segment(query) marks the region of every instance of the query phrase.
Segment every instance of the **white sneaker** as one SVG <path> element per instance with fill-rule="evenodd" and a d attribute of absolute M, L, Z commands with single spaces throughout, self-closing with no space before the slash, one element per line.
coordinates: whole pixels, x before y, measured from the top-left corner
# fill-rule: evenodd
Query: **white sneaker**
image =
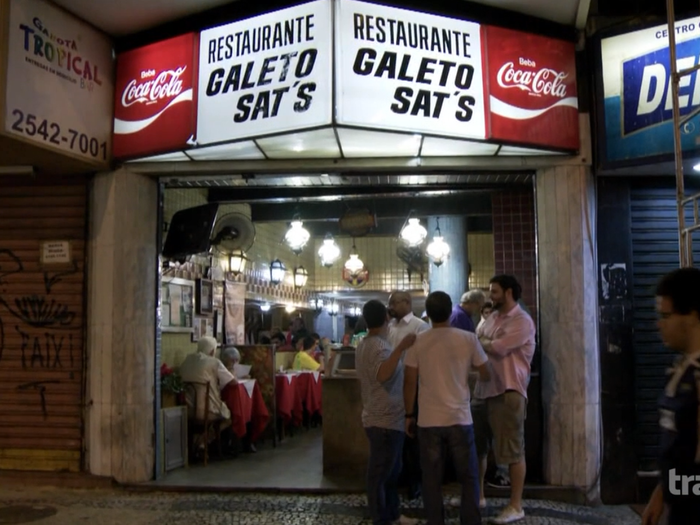
<path fill-rule="evenodd" d="M 394 522 L 394 525 L 417 525 L 419 522 L 419 520 L 414 518 L 406 517 L 408 516 L 401 515 L 398 520 Z"/>
<path fill-rule="evenodd" d="M 525 515 L 523 510 L 518 511 L 509 505 L 495 518 L 491 519 L 491 523 L 499 525 L 509 524 L 520 520 L 524 519 Z"/>

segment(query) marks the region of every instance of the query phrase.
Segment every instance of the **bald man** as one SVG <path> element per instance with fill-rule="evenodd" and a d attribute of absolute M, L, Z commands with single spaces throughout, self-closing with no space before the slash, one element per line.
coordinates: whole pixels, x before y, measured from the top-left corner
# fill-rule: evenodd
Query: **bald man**
<path fill-rule="evenodd" d="M 395 348 L 406 335 L 413 334 L 417 335 L 430 329 L 430 325 L 413 314 L 412 297 L 407 291 L 395 291 L 390 295 L 388 312 L 392 319 L 389 325 L 389 343 Z M 404 443 L 402 476 L 408 486 L 408 499 L 417 499 L 421 493 L 421 476 L 419 450 L 417 439 L 406 436 Z M 403 358 L 400 366 L 403 366 Z"/>

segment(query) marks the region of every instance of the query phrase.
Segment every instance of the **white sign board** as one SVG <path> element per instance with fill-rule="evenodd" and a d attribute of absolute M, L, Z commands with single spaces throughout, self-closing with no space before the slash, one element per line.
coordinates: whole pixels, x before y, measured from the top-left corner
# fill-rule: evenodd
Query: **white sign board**
<path fill-rule="evenodd" d="M 337 120 L 340 124 L 468 138 L 485 139 L 485 109 L 480 26 L 475 23 L 350 0 L 338 2 L 336 60 L 336 85 L 338 102 Z"/>
<path fill-rule="evenodd" d="M 48 241 L 41 244 L 41 263 L 46 265 L 55 264 L 70 264 L 72 261 L 71 246 L 69 241 Z"/>
<path fill-rule="evenodd" d="M 105 164 L 111 159 L 111 138 L 113 114 L 113 68 L 112 47 L 108 38 L 66 12 L 42 0 L 11 0 L 10 15 L 4 128 L 7 133 L 24 138 L 43 147 L 54 149 L 100 164 Z"/>
<path fill-rule="evenodd" d="M 332 78 L 332 21 L 330 0 L 321 0 L 203 31 L 200 37 L 197 132 L 196 141 L 200 145 L 253 137 L 331 124 Z"/>

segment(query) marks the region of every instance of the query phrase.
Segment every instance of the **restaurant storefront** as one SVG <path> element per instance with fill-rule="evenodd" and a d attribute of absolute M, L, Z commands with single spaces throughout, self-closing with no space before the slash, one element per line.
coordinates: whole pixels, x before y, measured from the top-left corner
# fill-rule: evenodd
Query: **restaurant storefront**
<path fill-rule="evenodd" d="M 164 302 L 161 284 L 175 274 L 192 282 L 211 274 L 195 257 L 188 266 L 174 269 L 157 264 L 155 231 L 167 237 L 159 223 L 159 206 L 166 224 L 176 210 L 218 201 L 221 219 L 231 212 L 251 218 L 259 234 L 251 248 L 252 263 L 235 281 L 245 284 L 246 303 L 288 305 L 313 314 L 308 304 L 317 294 L 328 300 L 334 290 L 353 298 L 337 301 L 347 311 L 362 304 L 342 278 L 341 260 L 331 284 L 317 277 L 315 259 L 322 232 L 296 260 L 287 247 L 264 237 L 265 222 L 277 222 L 278 238 L 286 231 L 294 201 L 303 221 L 305 201 L 337 200 L 339 210 L 324 220 L 340 221 L 349 199 L 366 194 L 377 199 L 433 192 L 432 200 L 459 191 L 464 202 L 490 216 L 494 258 L 490 271 L 513 271 L 525 284 L 527 305 L 540 324 L 540 353 L 533 382 L 541 391 L 531 419 L 541 421 L 531 440 L 539 462 L 531 467 L 547 483 L 586 489 L 595 484 L 599 437 L 596 342 L 591 339 L 596 299 L 589 293 L 596 278 L 590 248 L 594 198 L 588 161 L 589 133 L 586 116 L 578 111 L 574 44 L 530 34 L 372 4 L 346 1 L 312 2 L 245 21 L 219 26 L 128 51 L 118 58 L 114 153 L 127 161 L 119 171 L 98 176 L 96 184 L 116 187 L 114 209 L 127 208 L 136 214 L 115 217 L 104 242 L 116 242 L 122 225 L 139 239 L 123 253 L 142 271 L 153 268 L 153 276 L 135 283 L 136 268 L 102 284 L 106 291 L 117 286 L 142 298 L 130 312 L 117 307 L 110 313 L 116 325 L 135 315 L 140 319 L 130 336 L 140 341 L 137 353 L 126 350 L 125 362 L 154 362 L 128 379 L 129 384 L 154 386 L 155 369 L 183 354 L 162 317 L 173 305 Z M 128 423 L 112 422 L 130 430 L 128 440 L 141 444 L 115 468 L 107 465 L 90 469 L 126 481 L 141 481 L 161 473 L 160 457 L 150 439 L 162 419 L 128 410 Z M 392 272 L 370 266 L 365 290 L 387 292 L 396 286 L 422 290 L 421 279 L 408 280 L 404 261 L 389 261 L 397 279 L 378 277 Z M 289 270 L 287 286 L 270 286 L 269 265 L 279 258 Z M 303 265 L 311 275 L 304 290 L 293 289 L 292 271 L 305 256 Z M 115 440 L 102 435 L 92 442 L 96 459 Z M 426 210 L 428 224 L 441 216 L 441 226 L 455 211 Z M 126 183 L 142 205 L 135 207 L 119 189 Z M 337 233 L 341 249 L 352 249 L 352 235 Z M 192 352 L 191 334 L 175 336 Z M 141 387 L 140 407 L 154 407 Z M 159 177 L 163 190 L 159 205 L 154 177 Z M 362 258 L 373 250 L 354 242 Z M 428 264 L 425 282 L 438 271 Z M 264 215 L 265 208 L 277 207 L 277 215 Z M 399 229 L 384 235 L 387 240 L 398 237 Z M 479 200 L 468 194 L 488 190 Z M 153 253 L 152 261 L 135 254 Z"/>

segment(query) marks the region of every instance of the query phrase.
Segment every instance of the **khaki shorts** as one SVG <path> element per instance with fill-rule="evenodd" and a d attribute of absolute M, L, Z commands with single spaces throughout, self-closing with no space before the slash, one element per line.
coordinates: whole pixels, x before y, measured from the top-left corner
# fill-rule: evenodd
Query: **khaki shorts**
<path fill-rule="evenodd" d="M 485 400 L 473 400 L 471 406 L 474 425 L 476 449 L 479 457 L 486 457 L 492 443 L 496 463 L 500 465 L 509 465 L 525 460 L 524 430 L 527 408 L 527 399 L 515 391 L 508 391 L 504 394 Z"/>

